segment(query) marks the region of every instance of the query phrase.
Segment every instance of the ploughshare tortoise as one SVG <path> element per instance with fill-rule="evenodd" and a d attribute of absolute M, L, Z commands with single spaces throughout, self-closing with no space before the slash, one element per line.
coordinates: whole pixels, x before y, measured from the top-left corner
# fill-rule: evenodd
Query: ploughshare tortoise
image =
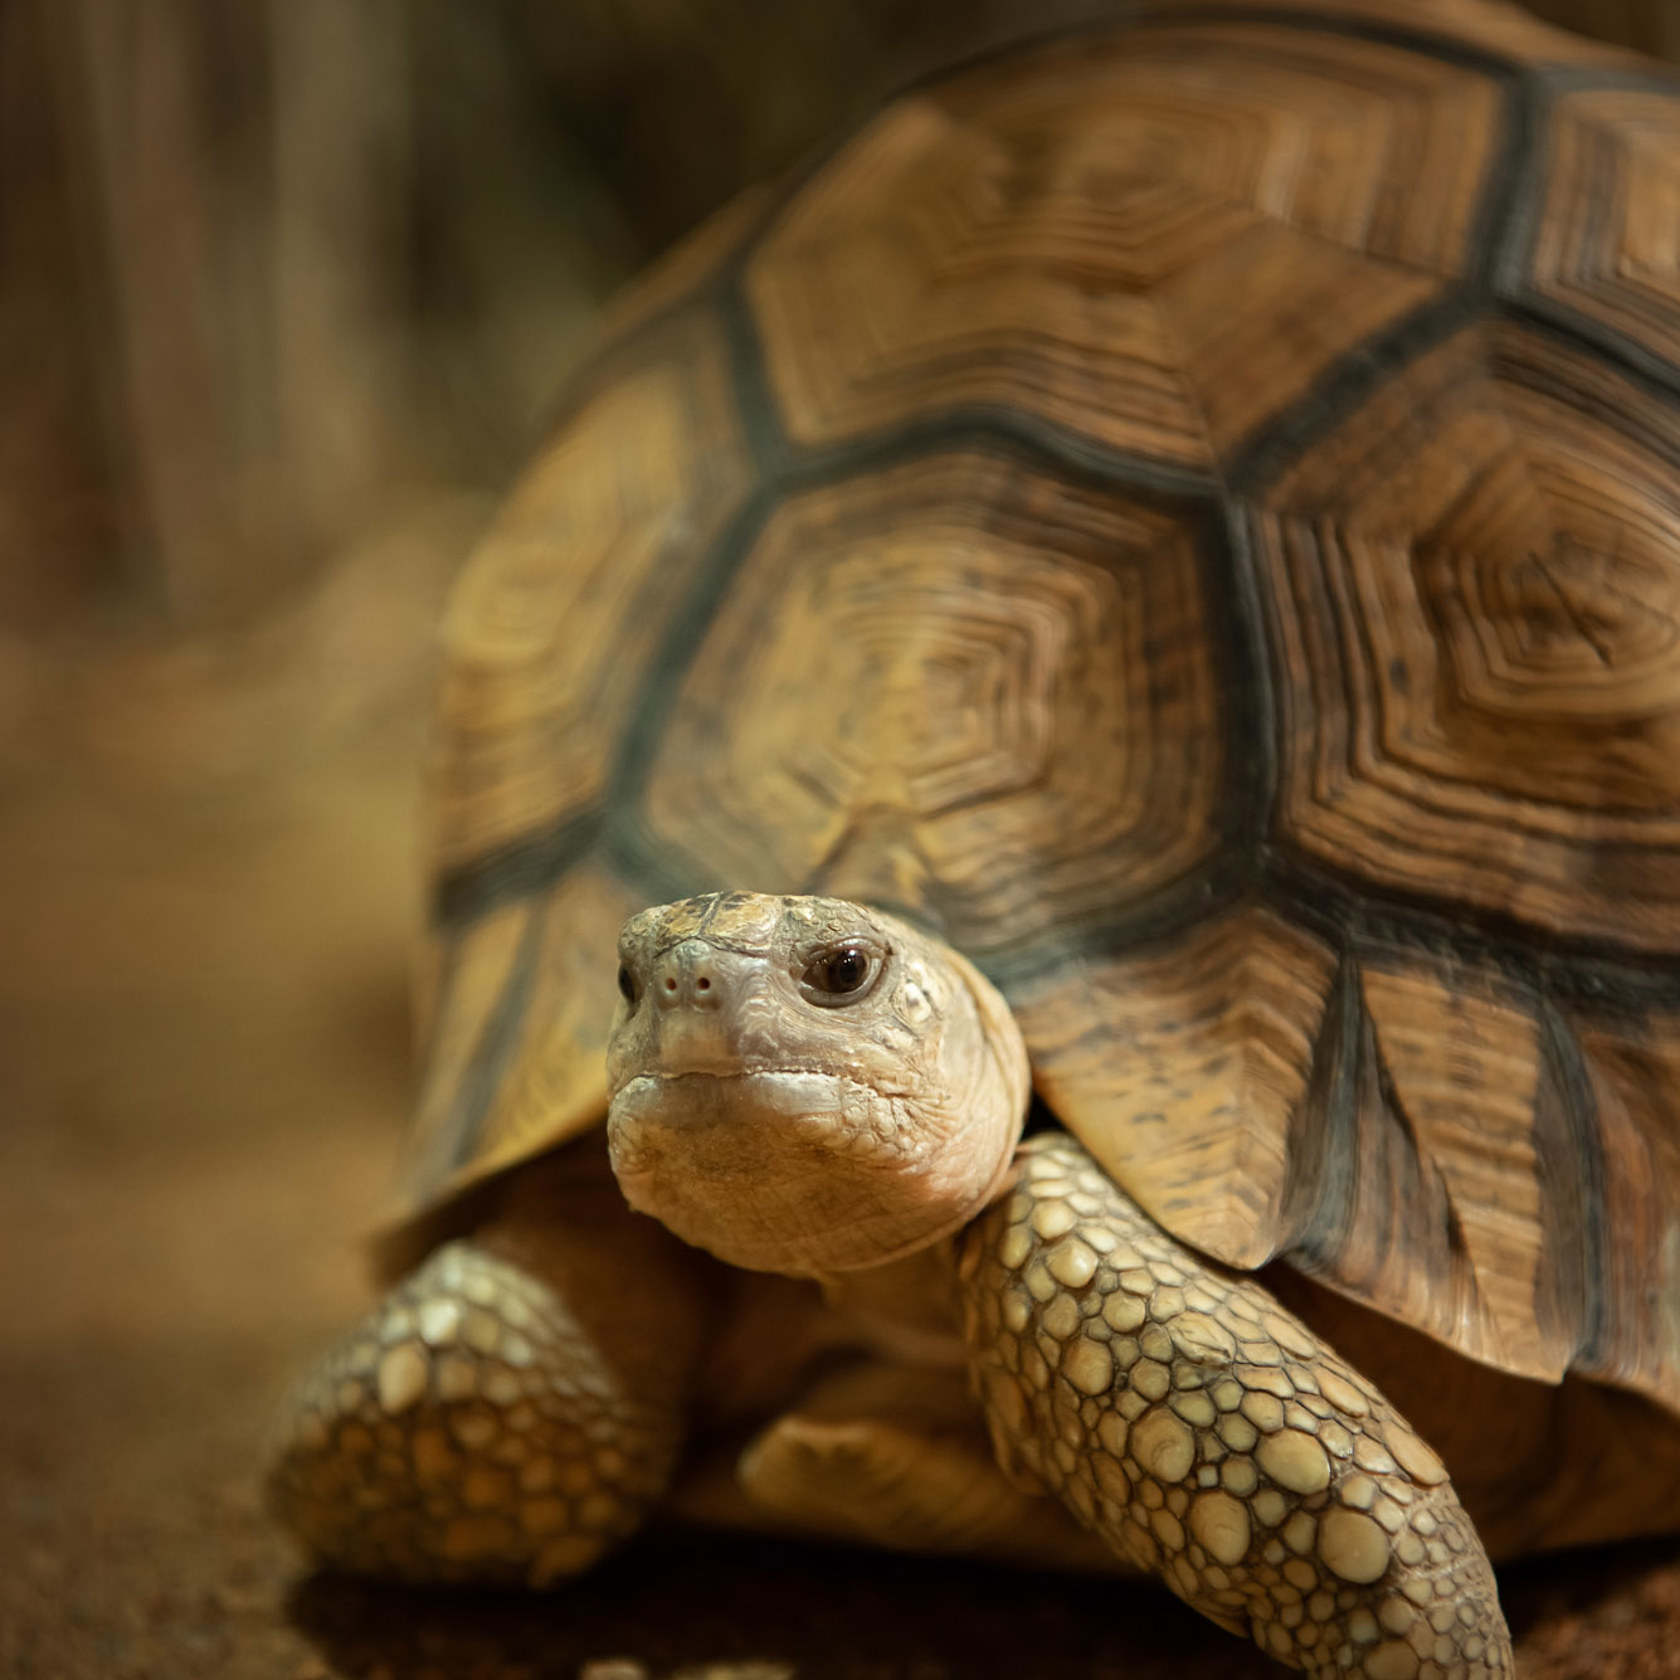
<path fill-rule="evenodd" d="M 1310 1674 L 1400 1680 L 1511 1673 L 1489 1556 L 1680 1527 L 1680 92 L 1645 64 L 1468 0 L 1220 1 L 1044 42 L 927 82 L 791 181 L 729 209 L 611 311 L 559 428 L 466 571 L 451 609 L 433 796 L 434 922 L 422 992 L 429 1056 L 385 1297 L 294 1397 L 271 1476 L 278 1509 L 319 1560 L 409 1578 L 550 1582 L 583 1569 L 656 1509 L 924 1548 L 1149 1571 L 1202 1613 Z"/>

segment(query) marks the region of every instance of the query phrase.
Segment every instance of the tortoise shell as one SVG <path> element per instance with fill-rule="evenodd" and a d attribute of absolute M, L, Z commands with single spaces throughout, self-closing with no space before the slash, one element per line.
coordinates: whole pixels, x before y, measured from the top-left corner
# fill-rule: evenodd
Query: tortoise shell
<path fill-rule="evenodd" d="M 599 1122 L 620 922 L 645 904 L 726 886 L 850 895 L 921 920 L 980 963 L 1019 1013 L 1041 1097 L 1163 1227 L 1235 1268 L 1281 1260 L 1485 1363 L 1551 1382 L 1572 1370 L 1680 1402 L 1680 84 L 1636 60 L 1466 0 L 1265 7 L 1237 0 L 1054 39 L 945 74 L 904 96 L 795 178 L 727 209 L 609 313 L 556 431 L 465 571 L 449 616 L 435 792 L 435 926 L 425 990 L 430 1059 L 406 1181 L 410 1214 Z"/>

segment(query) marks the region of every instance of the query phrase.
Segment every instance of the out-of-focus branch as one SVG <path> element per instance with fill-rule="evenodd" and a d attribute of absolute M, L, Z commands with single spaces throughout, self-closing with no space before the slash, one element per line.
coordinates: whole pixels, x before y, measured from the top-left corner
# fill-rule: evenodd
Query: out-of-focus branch
<path fill-rule="evenodd" d="M 53 80 L 75 194 L 87 321 L 104 358 L 110 457 L 126 481 L 128 573 L 173 613 L 191 614 L 240 594 L 280 565 L 291 544 L 272 476 L 276 461 L 272 408 L 249 375 L 263 360 L 264 324 L 244 308 L 237 276 L 253 258 L 241 245 L 262 233 L 242 216 L 238 178 L 250 154 L 251 104 L 261 96 L 260 70 L 236 51 L 217 54 L 198 0 L 34 0 L 52 18 Z M 236 5 L 224 8 L 224 22 L 240 21 Z"/>
<path fill-rule="evenodd" d="M 312 546 L 342 539 L 367 512 L 369 499 L 401 454 L 412 405 L 403 389 L 403 338 L 408 300 L 400 264 L 405 251 L 409 167 L 404 0 L 268 0 L 269 36 L 273 68 L 274 194 L 273 214 L 274 380 L 288 496 L 306 519 Z"/>
<path fill-rule="evenodd" d="M 84 321 L 107 357 L 109 455 L 127 481 L 129 570 L 173 616 L 197 617 L 261 599 L 356 522 L 391 454 L 386 432 L 403 414 L 391 344 L 401 302 L 392 272 L 405 198 L 399 0 L 31 0 L 55 19 L 47 37 L 72 180 L 95 321 Z"/>

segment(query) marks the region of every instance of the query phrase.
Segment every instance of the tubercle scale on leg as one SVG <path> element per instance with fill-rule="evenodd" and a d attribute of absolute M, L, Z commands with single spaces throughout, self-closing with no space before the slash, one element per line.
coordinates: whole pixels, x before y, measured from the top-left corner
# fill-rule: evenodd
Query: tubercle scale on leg
<path fill-rule="evenodd" d="M 1203 1614 L 1321 1680 L 1503 1680 L 1514 1667 L 1490 1565 L 1439 1460 L 1380 1394 L 1253 1281 L 1209 1264 L 1161 1231 L 1121 1194 L 1072 1138 L 1052 1133 L 1024 1145 L 1016 1189 L 965 1232 L 960 1255 L 964 1317 L 976 1384 L 1001 1463 L 1059 1497 L 1076 1517 Z"/>
<path fill-rule="evenodd" d="M 285 1410 L 270 1477 L 270 1501 L 316 1561 L 351 1571 L 410 1579 L 523 1582 L 540 1587 L 580 1571 L 633 1529 L 667 1483 L 683 1434 L 678 1410 L 627 1394 L 614 1367 L 553 1289 L 518 1266 L 466 1240 L 448 1244 L 394 1290 L 310 1373 Z"/>

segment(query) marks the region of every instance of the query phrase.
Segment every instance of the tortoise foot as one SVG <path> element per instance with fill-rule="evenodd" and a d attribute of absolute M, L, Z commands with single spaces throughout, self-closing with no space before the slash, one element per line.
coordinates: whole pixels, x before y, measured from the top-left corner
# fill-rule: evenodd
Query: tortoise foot
<path fill-rule="evenodd" d="M 826 1374 L 747 1447 L 736 1468 L 741 1486 L 757 1511 L 802 1532 L 919 1553 L 972 1556 L 1041 1568 L 1050 1566 L 1123 1573 L 1122 1561 L 1050 1503 L 1012 1486 L 994 1462 L 962 1371 L 860 1362 Z"/>
<path fill-rule="evenodd" d="M 1491 1566 L 1439 1460 L 1380 1394 L 1255 1282 L 1208 1263 L 1166 1235 L 1117 1189 L 1073 1139 L 1054 1133 L 1023 1145 L 1015 1190 L 967 1230 L 960 1246 L 964 1317 L 978 1389 L 1001 1463 L 1053 1493 L 1084 1524 L 1202 1613 L 1286 1663 L 1328 1680 L 1491 1680 L 1515 1672 Z"/>
<path fill-rule="evenodd" d="M 447 1245 L 393 1291 L 306 1378 L 285 1409 L 269 1483 L 277 1513 L 321 1564 L 404 1579 L 522 1582 L 540 1586 L 578 1572 L 633 1528 L 667 1483 L 682 1429 L 675 1409 L 628 1396 L 616 1369 L 553 1287 L 511 1261 L 464 1240 Z"/>

